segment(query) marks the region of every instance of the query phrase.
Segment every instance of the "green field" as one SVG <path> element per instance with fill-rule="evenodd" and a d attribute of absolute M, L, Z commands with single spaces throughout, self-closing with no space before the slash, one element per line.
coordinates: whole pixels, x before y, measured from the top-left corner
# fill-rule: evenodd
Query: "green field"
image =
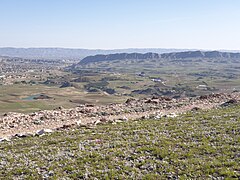
<path fill-rule="evenodd" d="M 175 118 L 163 118 L 159 120 L 148 120 L 130 121 L 125 123 L 100 125 L 93 129 L 83 128 L 58 132 L 40 137 L 29 137 L 8 142 L 1 143 L 0 150 L 0 175 L 1 179 L 41 179 L 45 178 L 54 179 L 64 178 L 79 179 L 147 179 L 211 179 L 215 178 L 226 179 L 240 179 L 239 157 L 240 147 L 240 117 L 239 110 L 240 106 L 235 106 L 227 108 L 185 114 Z"/>
<path fill-rule="evenodd" d="M 0 86 L 0 113 L 13 112 L 24 112 L 24 113 L 37 111 L 40 110 L 44 110 L 53 109 L 61 106 L 65 108 L 70 108 L 78 106 L 82 102 L 92 104 L 106 104 L 124 101 L 118 97 L 112 98 L 111 96 L 101 93 L 88 93 L 83 89 L 78 89 L 73 87 L 61 88 L 57 86 L 37 85 L 17 85 L 15 84 L 13 85 Z M 36 94 L 44 94 L 52 98 L 51 99 L 31 100 L 25 100 L 23 99 Z"/>

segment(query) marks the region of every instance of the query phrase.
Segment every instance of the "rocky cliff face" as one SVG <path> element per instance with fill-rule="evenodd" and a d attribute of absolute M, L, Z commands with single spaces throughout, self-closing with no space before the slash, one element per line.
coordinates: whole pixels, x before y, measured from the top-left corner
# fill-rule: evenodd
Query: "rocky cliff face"
<path fill-rule="evenodd" d="M 140 54 L 142 53 L 121 53 L 105 55 L 101 55 L 89 56 L 81 60 L 79 64 L 82 65 L 95 62 L 107 61 L 120 60 L 134 59 L 137 60 L 156 59 L 161 59 L 159 58 L 166 59 L 177 59 L 196 58 L 223 58 L 227 59 L 232 58 L 239 58 L 240 60 L 240 53 L 234 53 L 215 51 L 186 51 L 186 52 L 166 53 L 162 54 L 152 53 Z"/>
<path fill-rule="evenodd" d="M 139 53 L 116 53 L 118 54 L 101 55 L 89 56 L 83 59 L 80 63 L 81 64 L 85 64 L 94 62 L 107 61 L 119 60 L 134 59 L 138 59 L 142 60 L 147 59 L 156 59 L 160 58 L 160 55 L 156 53 L 147 53 L 143 54 Z"/>

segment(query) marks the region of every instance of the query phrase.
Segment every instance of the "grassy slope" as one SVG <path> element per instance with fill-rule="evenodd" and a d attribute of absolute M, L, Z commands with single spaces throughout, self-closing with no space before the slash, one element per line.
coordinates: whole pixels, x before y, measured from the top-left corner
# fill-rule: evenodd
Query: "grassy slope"
<path fill-rule="evenodd" d="M 116 124 L 107 124 L 98 126 L 93 129 L 82 128 L 68 131 L 58 132 L 40 137 L 32 137 L 21 139 L 15 141 L 2 143 L 0 147 L 0 177 L 4 179 L 17 177 L 37 179 L 48 177 L 55 179 L 65 176 L 71 178 L 88 178 L 92 179 L 96 177 L 101 179 L 105 178 L 113 179 L 114 176 L 120 179 L 138 179 L 143 178 L 150 179 L 171 178 L 178 177 L 183 179 L 190 178 L 201 178 L 207 179 L 213 177 L 236 178 L 240 177 L 240 171 L 239 166 L 240 158 L 239 154 L 240 150 L 240 121 L 239 106 L 229 108 L 214 110 L 203 112 L 189 113 L 173 119 L 165 118 L 158 120 L 145 120 Z"/>

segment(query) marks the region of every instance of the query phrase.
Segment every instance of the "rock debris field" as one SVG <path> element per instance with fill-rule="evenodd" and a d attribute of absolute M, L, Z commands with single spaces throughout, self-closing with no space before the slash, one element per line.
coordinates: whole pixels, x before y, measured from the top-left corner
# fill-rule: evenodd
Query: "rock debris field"
<path fill-rule="evenodd" d="M 197 111 L 200 109 L 204 110 L 238 103 L 240 99 L 240 92 L 233 92 L 235 93 L 228 94 L 224 93 L 207 95 L 194 98 L 190 98 L 174 99 L 166 97 L 155 97 L 140 99 L 128 99 L 125 103 L 119 104 L 113 104 L 101 106 L 97 106 L 90 104 L 82 105 L 78 107 L 70 109 L 65 109 L 61 107 L 54 110 L 47 110 L 31 113 L 30 114 L 14 113 L 9 112 L 0 116 L 0 141 L 9 140 L 13 137 L 22 137 L 40 135 L 63 129 L 79 126 L 94 126 L 98 124 L 110 122 L 110 123 L 114 123 L 140 119 L 146 119 L 148 118 L 159 119 L 164 116 L 167 117 L 174 117 L 188 111 Z"/>

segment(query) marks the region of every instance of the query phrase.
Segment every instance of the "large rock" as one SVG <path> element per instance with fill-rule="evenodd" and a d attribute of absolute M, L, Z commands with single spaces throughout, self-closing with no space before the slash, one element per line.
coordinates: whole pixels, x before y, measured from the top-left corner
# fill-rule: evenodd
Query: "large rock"
<path fill-rule="evenodd" d="M 222 107 L 226 107 L 232 105 L 238 104 L 238 101 L 236 99 L 232 99 L 220 105 Z"/>

